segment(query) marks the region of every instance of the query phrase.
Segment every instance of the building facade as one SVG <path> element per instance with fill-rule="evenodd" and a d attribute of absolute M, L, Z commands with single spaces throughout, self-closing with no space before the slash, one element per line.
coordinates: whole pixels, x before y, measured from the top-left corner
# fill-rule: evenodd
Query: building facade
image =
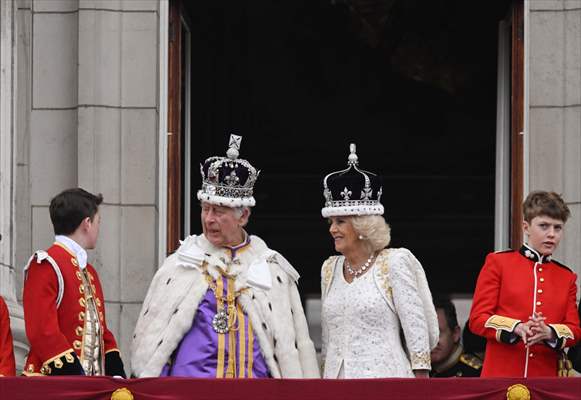
<path fill-rule="evenodd" d="M 47 210 L 50 198 L 63 189 L 76 186 L 103 194 L 101 233 L 97 249 L 89 254 L 104 283 L 108 321 L 127 360 L 133 329 L 150 281 L 167 252 L 168 210 L 171 206 L 171 193 L 168 200 L 168 147 L 173 133 L 169 127 L 168 87 L 171 71 L 168 62 L 171 2 L 162 0 L 1 0 L 0 189 L 0 292 L 10 307 L 19 369 L 27 348 L 21 304 L 22 268 L 35 250 L 47 248 L 54 239 Z M 517 176 L 522 195 L 534 189 L 552 190 L 562 193 L 573 214 L 557 257 L 579 274 L 581 270 L 581 98 L 581 0 L 531 0 L 523 2 L 522 59 L 522 173 Z M 510 172 L 498 167 L 509 158 L 509 143 L 501 138 L 497 141 L 496 210 L 495 245 L 500 248 L 510 242 L 499 225 L 510 218 Z M 503 84 L 499 78 L 499 93 L 506 92 L 513 78 L 509 76 Z M 504 108 L 499 95 L 499 116 Z"/>

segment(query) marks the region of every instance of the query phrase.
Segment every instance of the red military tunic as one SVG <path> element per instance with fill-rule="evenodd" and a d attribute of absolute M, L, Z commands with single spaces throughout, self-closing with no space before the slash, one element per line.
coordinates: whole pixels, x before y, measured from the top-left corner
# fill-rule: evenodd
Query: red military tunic
<path fill-rule="evenodd" d="M 13 340 L 10 327 L 9 311 L 2 297 L 0 297 L 0 376 L 15 376 L 15 360 L 13 350 Z"/>
<path fill-rule="evenodd" d="M 30 345 L 30 349 L 24 369 L 24 375 L 84 374 L 79 360 L 83 359 L 83 343 L 87 302 L 85 290 L 82 283 L 82 271 L 74 253 L 61 243 L 56 242 L 46 252 L 55 261 L 62 275 L 62 280 L 60 284 L 57 272 L 42 252 L 38 252 L 33 256 L 27 269 L 23 293 L 23 301 L 26 332 Z M 106 324 L 103 292 L 97 273 L 91 265 L 87 264 L 86 271 L 96 303 L 99 321 L 103 330 L 101 345 L 101 355 L 104 359 L 105 370 L 103 374 L 124 376 L 121 360 L 115 339 Z M 62 296 L 59 307 L 56 299 Z"/>
<path fill-rule="evenodd" d="M 560 349 L 574 345 L 579 340 L 581 333 L 576 303 L 576 274 L 564 266 L 552 260 L 550 256 L 544 257 L 525 244 L 520 251 L 509 251 L 489 254 L 478 278 L 470 316 L 470 328 L 474 333 L 486 337 L 487 344 L 482 377 L 510 376 L 514 377 L 557 376 L 558 361 Z M 545 343 L 538 343 L 527 349 L 520 338 L 513 333 L 518 321 L 527 322 L 534 312 L 541 312 L 546 319 L 545 323 L 555 331 L 557 338 L 556 349 Z"/>

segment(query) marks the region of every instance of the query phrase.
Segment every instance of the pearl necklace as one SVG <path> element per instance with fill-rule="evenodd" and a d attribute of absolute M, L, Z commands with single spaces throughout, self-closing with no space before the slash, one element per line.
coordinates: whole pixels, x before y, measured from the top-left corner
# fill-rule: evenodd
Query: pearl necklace
<path fill-rule="evenodd" d="M 374 257 L 374 256 L 373 252 L 370 257 L 367 260 L 361 267 L 354 269 L 351 266 L 347 260 L 346 258 L 345 261 L 345 266 L 347 271 L 351 276 L 356 277 L 357 277 L 362 274 L 372 265 L 372 261 Z"/>

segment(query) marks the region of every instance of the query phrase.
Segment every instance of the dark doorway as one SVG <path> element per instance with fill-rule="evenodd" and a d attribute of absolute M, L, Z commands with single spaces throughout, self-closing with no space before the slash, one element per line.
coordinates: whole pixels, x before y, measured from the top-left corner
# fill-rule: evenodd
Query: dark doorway
<path fill-rule="evenodd" d="M 498 22 L 509 12 L 510 0 L 489 2 L 476 11 L 460 0 L 415 0 L 339 1 L 292 0 L 277 2 L 257 0 L 253 1 L 183 2 L 191 23 L 191 122 L 192 196 L 201 185 L 197 165 L 210 155 L 224 155 L 230 132 L 244 136 L 240 155 L 262 171 L 255 190 L 257 203 L 247 230 L 262 237 L 272 248 L 281 252 L 301 274 L 301 291 L 303 295 L 319 293 L 321 262 L 334 253 L 326 222 L 319 213 L 323 202 L 321 180 L 326 173 L 346 167 L 349 142 L 356 142 L 361 168 L 383 174 L 385 216 L 392 228 L 392 247 L 408 247 L 424 265 L 433 292 L 471 293 L 485 254 L 494 248 L 494 187 Z M 200 230 L 198 202 L 193 200 L 191 225 L 194 233 Z"/>

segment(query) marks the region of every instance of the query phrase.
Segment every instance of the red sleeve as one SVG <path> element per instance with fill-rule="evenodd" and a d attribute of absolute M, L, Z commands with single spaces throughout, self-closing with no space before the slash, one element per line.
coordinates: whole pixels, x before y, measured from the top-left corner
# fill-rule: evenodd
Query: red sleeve
<path fill-rule="evenodd" d="M 44 260 L 40 265 L 33 259 L 27 273 L 23 291 L 23 303 L 26 333 L 30 345 L 40 357 L 43 363 L 62 353 L 72 349 L 67 339 L 60 329 L 58 318 L 56 302 L 58 291 L 58 283 L 56 274 L 49 262 Z"/>
<path fill-rule="evenodd" d="M 572 332 L 574 337 L 572 339 L 568 338 L 565 343 L 563 347 L 571 347 L 578 343 L 581 338 L 581 330 L 578 309 L 577 310 L 576 297 L 577 287 L 576 278 L 576 274 L 573 274 L 573 278 L 570 284 L 569 291 L 567 307 L 564 320 L 562 323 L 568 327 Z"/>
<path fill-rule="evenodd" d="M 15 376 L 15 362 L 13 348 L 13 340 L 10 327 L 9 311 L 4 301 L 0 296 L 0 376 Z"/>
<path fill-rule="evenodd" d="M 483 266 L 478 278 L 469 320 L 469 324 L 470 330 L 476 334 L 491 339 L 500 340 L 500 334 L 502 331 L 511 332 L 515 325 L 516 321 L 509 316 L 497 316 L 496 311 L 498 307 L 498 302 L 502 279 L 502 271 L 495 258 L 495 253 L 488 255 Z M 486 327 L 488 321 L 499 322 L 499 324 L 493 323 Z M 491 319 L 494 315 L 495 319 Z"/>

